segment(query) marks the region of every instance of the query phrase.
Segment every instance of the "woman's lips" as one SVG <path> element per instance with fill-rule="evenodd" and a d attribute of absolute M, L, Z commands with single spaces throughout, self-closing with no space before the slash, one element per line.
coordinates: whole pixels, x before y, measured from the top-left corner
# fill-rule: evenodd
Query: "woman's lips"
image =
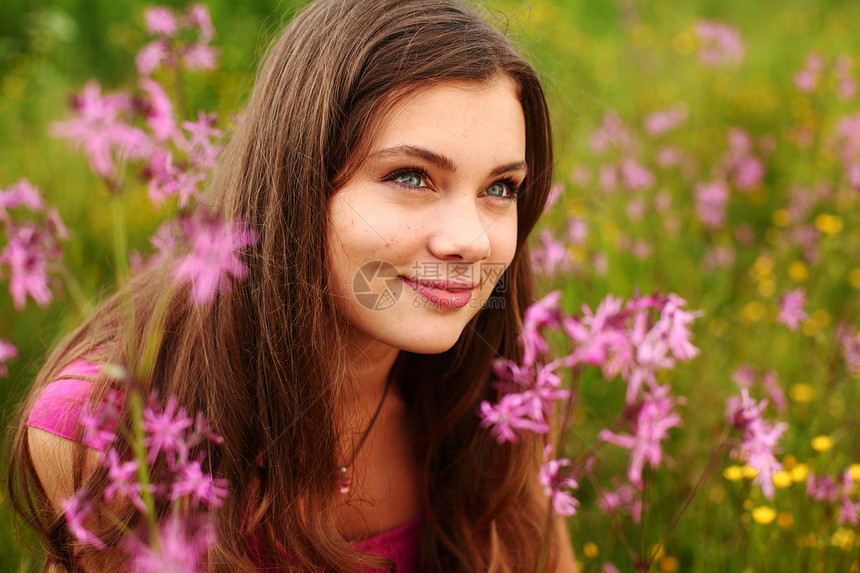
<path fill-rule="evenodd" d="M 404 282 L 411 287 L 414 291 L 423 296 L 439 307 L 459 309 L 467 305 L 472 297 L 473 284 L 441 281 L 426 281 L 418 282 L 407 277 L 401 276 Z"/>

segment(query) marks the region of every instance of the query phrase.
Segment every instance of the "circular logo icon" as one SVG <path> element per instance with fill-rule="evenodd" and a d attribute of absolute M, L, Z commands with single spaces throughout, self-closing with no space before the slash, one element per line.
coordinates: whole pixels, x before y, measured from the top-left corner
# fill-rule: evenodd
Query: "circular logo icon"
<path fill-rule="evenodd" d="M 403 289 L 403 282 L 398 278 L 399 274 L 396 268 L 388 262 L 382 261 L 371 261 L 361 266 L 356 272 L 353 279 L 353 292 L 356 299 L 361 305 L 370 310 L 376 311 L 385 310 L 393 306 L 399 298 Z"/>

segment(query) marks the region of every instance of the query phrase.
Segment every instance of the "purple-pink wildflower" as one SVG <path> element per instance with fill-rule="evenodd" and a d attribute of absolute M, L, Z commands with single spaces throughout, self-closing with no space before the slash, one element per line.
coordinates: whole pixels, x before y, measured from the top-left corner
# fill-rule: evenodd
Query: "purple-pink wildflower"
<path fill-rule="evenodd" d="M 110 482 L 104 492 L 104 500 L 109 503 L 116 495 L 127 497 L 140 511 L 145 513 L 147 509 L 141 497 L 142 487 L 137 480 L 138 462 L 133 459 L 122 463 L 117 452 L 114 448 L 110 448 L 102 460 L 102 464 L 108 468 L 108 475 Z"/>
<path fill-rule="evenodd" d="M 225 222 L 199 211 L 193 215 L 182 219 L 182 227 L 191 247 L 190 252 L 178 259 L 171 274 L 178 284 L 191 283 L 190 297 L 196 304 L 206 304 L 213 300 L 217 292 L 227 292 L 230 287 L 230 275 L 241 280 L 247 275 L 248 269 L 237 255 L 242 249 L 256 242 L 258 236 L 254 231 L 247 229 L 243 220 L 238 218 L 230 222 Z"/>
<path fill-rule="evenodd" d="M 184 18 L 186 26 L 190 28 L 197 28 L 199 32 L 199 42 L 204 43 L 208 43 L 214 37 L 215 31 L 213 26 L 208 8 L 205 4 L 195 3 L 188 8 Z"/>
<path fill-rule="evenodd" d="M 144 14 L 145 25 L 149 33 L 153 35 L 161 35 L 169 37 L 173 36 L 176 32 L 178 28 L 176 16 L 173 10 L 166 6 L 155 6 L 147 9 Z"/>
<path fill-rule="evenodd" d="M 846 330 L 840 337 L 846 372 L 851 375 L 855 376 L 860 375 L 860 331 L 852 335 Z"/>
<path fill-rule="evenodd" d="M 89 517 L 96 509 L 96 503 L 87 487 L 84 486 L 75 492 L 71 498 L 61 501 L 61 505 L 66 519 L 66 523 L 70 531 L 80 543 L 87 545 L 91 545 L 100 550 L 106 549 L 105 543 L 85 527 L 85 523 Z"/>
<path fill-rule="evenodd" d="M 154 398 L 150 400 L 143 413 L 146 436 L 145 443 L 148 449 L 148 460 L 151 464 L 162 451 L 172 460 L 184 461 L 188 453 L 185 439 L 186 431 L 191 425 L 192 421 L 183 407 L 178 407 L 176 396 L 171 396 L 163 410 L 159 406 Z"/>
<path fill-rule="evenodd" d="M 40 306 L 45 306 L 52 301 L 53 295 L 48 285 L 48 267 L 49 261 L 59 256 L 59 249 L 54 239 L 31 222 L 20 224 L 13 224 L 7 227 L 8 243 L 0 254 L 0 270 L 5 266 L 9 279 L 9 289 L 16 310 L 23 310 L 28 296 Z"/>
<path fill-rule="evenodd" d="M 634 523 L 640 523 L 643 506 L 641 499 L 637 496 L 636 491 L 630 484 L 623 484 L 614 491 L 602 491 L 599 495 L 599 506 L 604 512 L 609 513 L 620 511 L 630 516 Z"/>
<path fill-rule="evenodd" d="M 139 50 L 135 58 L 135 62 L 138 72 L 142 76 L 149 76 L 163 64 L 169 60 L 170 56 L 169 49 L 165 41 L 160 38 L 149 43 Z"/>
<path fill-rule="evenodd" d="M 95 405 L 89 404 L 85 405 L 79 418 L 80 424 L 84 431 L 84 441 L 88 446 L 97 450 L 103 451 L 117 439 L 115 432 L 120 415 L 123 397 L 119 390 L 112 388 L 107 391 L 104 399 Z"/>
<path fill-rule="evenodd" d="M 481 420 L 481 426 L 485 428 L 490 427 L 490 433 L 499 443 L 519 441 L 521 432 L 530 432 L 540 434 L 546 434 L 549 430 L 549 426 L 542 418 L 543 406 L 539 398 L 532 393 L 510 393 L 502 396 L 498 403 L 494 405 L 487 401 L 483 401 L 480 406 L 479 413 Z M 540 419 L 535 419 L 537 415 Z"/>
<path fill-rule="evenodd" d="M 9 360 L 13 359 L 18 356 L 18 351 L 16 347 L 8 341 L 4 339 L 0 339 L 0 376 L 7 376 L 9 373 L 7 364 Z"/>
<path fill-rule="evenodd" d="M 0 217 L 4 216 L 6 209 L 13 209 L 24 206 L 33 212 L 39 212 L 45 207 L 44 202 L 37 188 L 30 183 L 25 177 L 16 182 L 5 190 L 0 189 Z"/>
<path fill-rule="evenodd" d="M 205 516 L 185 516 L 173 515 L 159 525 L 158 538 L 148 545 L 135 538 L 130 538 L 128 546 L 130 557 L 130 572 L 135 573 L 204 573 L 201 561 L 206 552 L 218 539 L 213 525 L 207 521 Z"/>
<path fill-rule="evenodd" d="M 681 103 L 678 103 L 667 109 L 655 112 L 646 117 L 644 121 L 645 131 L 651 135 L 656 136 L 672 130 L 681 125 L 687 118 L 687 108 L 685 104 Z"/>
<path fill-rule="evenodd" d="M 804 309 L 806 302 L 806 297 L 803 289 L 798 288 L 784 295 L 780 301 L 780 311 L 778 319 L 779 322 L 786 325 L 792 330 L 796 330 L 801 321 L 807 318 L 808 316 Z"/>
<path fill-rule="evenodd" d="M 215 478 L 210 474 L 203 472 L 199 459 L 183 465 L 178 473 L 177 480 L 171 485 L 170 494 L 170 499 L 174 501 L 183 497 L 189 496 L 196 502 L 212 508 L 220 506 L 229 493 L 227 489 L 228 481 L 222 478 Z"/>
<path fill-rule="evenodd" d="M 697 215 L 706 228 L 711 229 L 716 229 L 723 226 L 726 219 L 727 205 L 729 198 L 729 190 L 726 184 L 722 181 L 715 181 L 707 183 L 697 183 L 695 194 L 695 206 Z"/>
<path fill-rule="evenodd" d="M 163 142 L 178 135 L 178 130 L 174 115 L 172 102 L 160 84 L 149 78 L 143 77 L 140 81 L 140 86 L 149 97 L 145 101 L 145 108 L 146 122 L 153 134 L 155 141 Z"/>
<path fill-rule="evenodd" d="M 745 52 L 745 45 L 739 33 L 733 28 L 721 22 L 710 20 L 700 20 L 694 28 L 700 44 L 699 53 L 699 60 L 704 66 L 715 67 L 736 66 L 742 62 Z"/>
<path fill-rule="evenodd" d="M 114 152 L 130 157 L 140 157 L 146 154 L 149 144 L 147 136 L 140 130 L 123 121 L 121 116 L 130 111 L 132 106 L 131 98 L 126 94 L 102 95 L 100 85 L 94 81 L 89 81 L 75 100 L 74 109 L 77 117 L 66 121 L 52 124 L 51 133 L 56 137 L 61 137 L 70 139 L 83 148 L 93 172 L 101 177 L 111 177 L 115 170 Z"/>
<path fill-rule="evenodd" d="M 532 250 L 531 255 L 531 260 L 533 265 L 537 271 L 547 276 L 553 276 L 559 271 L 564 271 L 569 269 L 569 255 L 565 244 L 554 238 L 551 231 L 544 229 L 539 236 L 540 246 Z"/>
<path fill-rule="evenodd" d="M 726 418 L 733 426 L 742 433 L 740 444 L 733 448 L 732 453 L 737 459 L 743 460 L 758 472 L 754 480 L 761 488 L 763 495 L 769 499 L 773 498 L 774 490 L 772 475 L 783 467 L 775 457 L 774 452 L 782 435 L 788 427 L 784 422 L 772 424 L 763 419 L 762 414 L 767 405 L 767 400 L 757 402 L 749 396 L 748 390 L 743 388 L 740 396 L 731 396 L 726 403 Z"/>
<path fill-rule="evenodd" d="M 553 446 L 546 446 L 544 453 L 544 462 L 539 473 L 539 481 L 544 487 L 545 494 L 550 497 L 553 509 L 558 515 L 567 516 L 575 515 L 580 504 L 579 500 L 573 497 L 568 490 L 578 488 L 579 484 L 570 474 L 571 461 L 565 458 L 555 459 L 550 459 L 550 454 Z"/>
<path fill-rule="evenodd" d="M 604 441 L 631 450 L 628 476 L 629 482 L 641 490 L 643 485 L 642 472 L 647 461 L 653 468 L 657 468 L 662 460 L 662 442 L 669 437 L 668 430 L 681 424 L 681 418 L 673 409 L 678 400 L 669 395 L 667 386 L 660 386 L 654 392 L 644 393 L 642 402 L 639 406 L 632 429 L 632 434 L 619 434 L 606 429 L 600 431 L 599 438 Z"/>

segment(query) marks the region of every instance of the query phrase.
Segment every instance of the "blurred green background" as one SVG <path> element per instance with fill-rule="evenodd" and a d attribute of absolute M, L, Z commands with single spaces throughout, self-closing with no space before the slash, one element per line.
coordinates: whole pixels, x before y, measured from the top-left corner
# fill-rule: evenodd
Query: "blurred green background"
<path fill-rule="evenodd" d="M 623 523 L 636 546 L 651 547 L 699 477 L 721 433 L 723 400 L 733 391 L 731 373 L 743 363 L 775 370 L 793 399 L 808 388 L 814 398 L 792 400 L 783 453 L 820 472 L 836 472 L 859 460 L 857 433 L 855 378 L 847 377 L 839 361 L 835 329 L 840 320 L 857 326 L 858 253 L 856 193 L 848 189 L 825 142 L 841 117 L 858 111 L 857 99 L 843 101 L 828 94 L 826 86 L 811 94 L 798 94 L 791 79 L 814 50 L 827 59 L 860 54 L 860 3 L 852 1 L 692 0 L 687 2 L 616 0 L 538 0 L 528 3 L 502 0 L 485 3 L 540 70 L 550 98 L 556 135 L 557 179 L 566 189 L 558 207 L 546 216 L 542 227 L 561 233 L 571 216 L 588 221 L 588 242 L 570 250 L 573 269 L 545 279 L 543 289 L 564 288 L 567 309 L 598 302 L 606 293 L 676 292 L 705 314 L 695 329 L 702 356 L 672 373 L 672 384 L 688 398 L 683 413 L 687 424 L 669 444 L 669 468 L 654 472 L 647 528 Z M 4 0 L 0 5 L 0 189 L 25 176 L 38 186 L 75 235 L 65 246 L 65 261 L 90 301 L 112 289 L 111 208 L 104 186 L 89 173 L 84 157 L 46 134 L 49 123 L 67 117 L 67 103 L 89 78 L 99 79 L 105 91 L 134 88 L 134 54 L 147 40 L 143 27 L 144 2 Z M 809 504 L 800 479 L 770 503 L 745 480 L 724 479 L 720 472 L 735 462 L 726 458 L 697 497 L 654 565 L 660 571 L 846 571 L 857 564 L 856 528 L 839 528 L 833 510 Z M 205 108 L 225 118 L 239 110 L 268 41 L 304 2 L 209 0 L 216 36 L 213 43 L 220 51 L 218 70 L 188 76 L 186 116 Z M 659 143 L 645 139 L 636 153 L 658 176 L 653 188 L 639 194 L 603 193 L 595 176 L 603 160 L 587 144 L 605 114 L 612 111 L 639 133 L 644 116 L 679 102 L 686 104 L 689 119 L 667 139 L 695 161 L 690 176 L 653 167 Z M 0 420 L 5 428 L 50 346 L 80 320 L 81 311 L 60 287 L 57 301 L 42 310 L 29 301 L 26 312 L 16 312 L 0 281 L 0 338 L 10 339 L 21 351 L 0 383 Z M 769 136 L 775 144 L 763 183 L 748 194 L 733 194 L 725 229 L 705 230 L 695 217 L 693 191 L 695 179 L 707 180 L 726 148 L 727 131 L 739 125 L 754 137 Z M 791 187 L 823 181 L 832 181 L 836 191 L 813 209 L 809 220 L 822 213 L 840 218 L 840 232 L 822 232 L 817 256 L 808 259 L 787 238 L 788 228 L 776 213 L 789 207 Z M 599 571 L 608 560 L 627 572 L 632 566 L 609 519 L 585 507 L 571 522 L 574 544 L 585 571 Z M 747 46 L 744 60 L 738 67 L 706 68 L 697 62 L 696 22 L 704 18 L 722 21 L 737 29 Z M 623 388 L 593 378 L 585 380 L 579 427 L 585 445 L 595 439 L 591 429 L 610 424 L 623 399 Z M 131 246 L 144 250 L 159 219 L 141 187 L 125 196 Z M 795 334 L 774 322 L 779 295 L 800 285 L 808 291 L 811 319 Z M 5 500 L 0 511 L 0 571 L 28 571 L 36 565 L 21 549 Z M 626 215 L 633 199 L 653 202 L 658 191 L 673 199 L 669 216 L 650 207 L 641 219 Z M 715 244 L 733 248 L 734 260 L 716 272 L 703 269 L 702 260 Z M 789 136 L 797 125 L 821 135 L 810 149 L 791 144 Z M 750 510 L 772 505 L 788 521 L 761 523 Z M 812 436 L 831 435 L 837 447 L 823 453 L 810 446 Z M 639 239 L 647 242 L 648 254 L 638 257 L 627 245 Z M 606 450 L 606 463 L 623 473 L 625 461 Z M 595 492 L 585 485 L 580 495 L 593 509 Z M 607 262 L 606 273 L 591 268 L 597 254 Z M 753 238 L 736 239 L 738 228 L 749 229 Z"/>

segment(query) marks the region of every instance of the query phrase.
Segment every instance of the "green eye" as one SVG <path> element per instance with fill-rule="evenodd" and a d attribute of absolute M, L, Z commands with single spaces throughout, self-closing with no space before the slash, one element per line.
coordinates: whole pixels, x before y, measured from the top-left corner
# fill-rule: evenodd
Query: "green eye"
<path fill-rule="evenodd" d="M 486 194 L 494 196 L 503 197 L 510 193 L 510 192 L 506 185 L 500 182 L 496 182 L 486 189 Z"/>
<path fill-rule="evenodd" d="M 409 172 L 398 175 L 394 180 L 399 183 L 410 186 L 418 187 L 423 186 L 423 180 L 419 173 Z"/>

